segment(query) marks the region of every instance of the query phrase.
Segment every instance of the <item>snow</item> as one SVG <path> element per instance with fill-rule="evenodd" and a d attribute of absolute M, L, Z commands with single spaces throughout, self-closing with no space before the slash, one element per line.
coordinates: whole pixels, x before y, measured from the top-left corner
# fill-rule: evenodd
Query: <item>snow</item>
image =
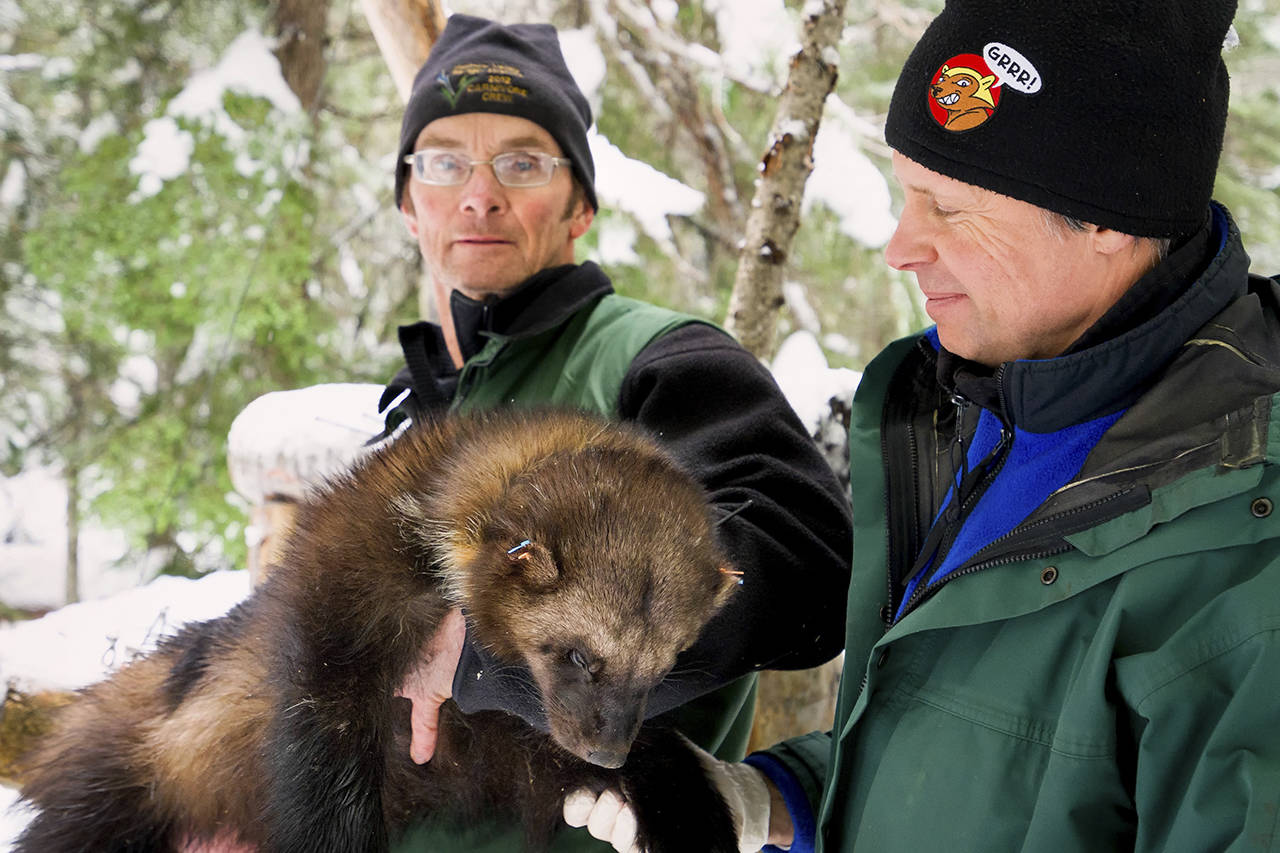
<path fill-rule="evenodd" d="M 786 59 L 800 48 L 797 25 L 781 0 L 753 0 L 748 11 L 739 0 L 710 0 L 704 6 L 715 15 L 716 29 L 720 39 L 719 60 L 727 75 L 760 91 L 774 91 L 779 89 L 785 79 Z"/>
<path fill-rule="evenodd" d="M 174 633 L 184 624 L 214 618 L 227 612 L 250 593 L 248 571 L 221 571 L 196 580 L 164 576 L 139 587 L 100 600 L 69 605 L 36 620 L 0 627 L 0 686 L 28 693 L 47 690 L 74 690 L 96 682 L 141 653 L 153 649 L 160 638 Z M 17 791 L 0 785 L 0 849 L 8 850 L 31 817 L 30 811 L 17 806 Z"/>
<path fill-rule="evenodd" d="M 181 129 L 172 117 L 166 116 L 146 122 L 143 129 L 143 138 L 129 164 L 130 171 L 139 176 L 138 190 L 129 198 L 134 201 L 154 196 L 162 190 L 165 182 L 186 173 L 195 144 L 194 139 L 189 132 Z"/>
<path fill-rule="evenodd" d="M 364 443 L 382 430 L 383 422 L 376 407 L 384 386 L 371 384 L 337 383 L 265 394 L 249 404 L 233 421 L 228 436 L 228 460 L 230 477 L 238 493 L 256 504 L 275 494 L 300 498 L 314 479 L 342 471 L 367 450 Z M 313 475 L 310 481 L 304 479 L 304 474 Z"/>
<path fill-rule="evenodd" d="M 0 683 L 27 693 L 48 690 L 74 690 L 95 683 L 143 651 L 153 650 L 158 639 L 175 633 L 183 624 L 221 616 L 249 594 L 249 573 L 238 569 L 211 573 L 196 580 L 166 576 L 106 598 L 68 605 L 41 618 L 0 627 Z"/>
<path fill-rule="evenodd" d="M 26 194 L 26 170 L 21 161 L 14 158 L 0 183 L 0 207 L 9 208 L 16 208 L 22 203 Z"/>
<path fill-rule="evenodd" d="M 0 849 L 9 850 L 18 835 L 28 822 L 31 816 L 27 809 L 18 805 L 17 799 L 18 795 L 16 789 L 0 785 Z"/>
<path fill-rule="evenodd" d="M 264 98 L 284 113 L 296 113 L 301 111 L 300 103 L 283 78 L 278 62 L 271 52 L 274 44 L 259 32 L 245 31 L 233 41 L 214 68 L 194 74 L 183 91 L 171 101 L 167 110 L 170 115 L 198 119 L 214 115 L 225 115 L 222 109 L 223 96 L 229 91 Z"/>
<path fill-rule="evenodd" d="M 169 103 L 165 115 L 147 122 L 143 129 L 144 137 L 129 165 L 130 171 L 139 176 L 138 190 L 129 197 L 134 202 L 153 196 L 162 189 L 165 181 L 174 179 L 188 170 L 195 143 L 190 133 L 180 128 L 177 119 L 206 123 L 231 144 L 241 142 L 245 131 L 223 110 L 223 97 L 229 92 L 264 98 L 284 114 L 300 114 L 302 106 L 282 77 L 278 61 L 271 52 L 272 42 L 260 33 L 248 30 L 233 41 L 215 67 L 194 74 L 180 93 Z M 235 166 L 242 175 L 251 176 L 261 170 L 262 164 L 241 151 L 236 154 Z"/>
<path fill-rule="evenodd" d="M 1280 51 L 1280 16 L 1273 16 L 1260 22 L 1260 34 L 1265 42 Z"/>
<path fill-rule="evenodd" d="M 633 215 L 646 234 L 661 243 L 670 242 L 672 235 L 667 220 L 668 215 L 691 215 L 701 208 L 705 199 L 704 194 L 663 173 L 646 163 L 628 157 L 604 136 L 593 130 L 587 137 L 596 168 L 596 192 L 601 206 L 625 211 Z"/>
<path fill-rule="evenodd" d="M 45 56 L 38 54 L 17 54 L 15 55 L 0 55 L 0 72 L 14 72 L 34 70 L 42 68 L 46 61 Z"/>
<path fill-rule="evenodd" d="M 850 396 L 861 378 L 861 374 L 848 368 L 830 368 L 816 337 L 810 331 L 803 330 L 792 333 L 784 340 L 771 364 L 771 370 L 781 389 L 803 424 L 812 432 L 816 431 L 828 409 L 828 404 L 833 396 Z"/>
<path fill-rule="evenodd" d="M 628 265 L 641 265 L 641 259 L 634 249 L 634 244 L 639 234 L 630 222 L 615 217 L 603 218 L 596 219 L 597 243 L 597 262 L 605 266 Z"/>
<path fill-rule="evenodd" d="M 113 114 L 105 113 L 92 119 L 84 129 L 78 141 L 78 146 L 81 153 L 86 154 L 91 154 L 103 140 L 119 133 L 119 122 Z"/>
<path fill-rule="evenodd" d="M 841 231 L 865 246 L 877 248 L 887 243 L 898 223 L 890 210 L 892 202 L 888 184 L 882 173 L 862 150 L 856 137 L 845 125 L 840 114 L 831 110 L 829 106 L 820 125 L 813 152 L 814 168 L 807 182 L 804 203 L 805 213 L 815 203 L 822 202 L 839 217 Z"/>
<path fill-rule="evenodd" d="M 558 34 L 562 52 L 571 74 L 593 109 L 598 109 L 600 88 L 604 81 L 607 70 L 606 60 L 603 52 L 597 43 L 594 31 L 588 28 L 568 30 L 560 30 Z"/>
<path fill-rule="evenodd" d="M 13 607 L 35 610 L 49 609 L 65 602 L 66 536 L 66 488 L 61 479 L 46 469 L 30 469 L 9 478 L 0 479 L 0 548 L 0 601 Z M 114 563 L 126 554 L 128 544 L 120 532 L 88 524 L 81 530 L 77 553 L 82 597 L 86 599 L 105 596 L 136 585 L 143 579 L 138 572 L 114 568 Z"/>

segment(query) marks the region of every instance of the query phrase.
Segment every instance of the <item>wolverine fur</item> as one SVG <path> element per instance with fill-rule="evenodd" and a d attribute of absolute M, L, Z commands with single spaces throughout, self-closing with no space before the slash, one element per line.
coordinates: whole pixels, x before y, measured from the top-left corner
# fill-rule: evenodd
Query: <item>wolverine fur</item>
<path fill-rule="evenodd" d="M 184 839 L 235 838 L 268 853 L 383 851 L 411 821 L 423 818 L 462 822 L 503 814 L 523 824 L 529 849 L 544 848 L 559 826 L 562 796 L 577 787 L 619 787 L 636 809 L 642 840 L 653 853 L 737 851 L 730 814 L 687 745 L 676 733 L 642 723 L 645 698 L 736 587 L 717 545 L 713 522 L 703 491 L 653 444 L 633 430 L 579 414 L 497 412 L 445 418 L 412 428 L 303 503 L 280 563 L 251 597 L 221 618 L 189 626 L 111 677 L 84 690 L 31 757 L 23 794 L 37 812 L 16 845 L 17 853 L 148 853 L 175 850 Z M 420 767 L 409 759 L 408 703 L 394 695 L 448 610 L 456 604 L 467 614 L 470 635 L 503 662 L 527 666 L 547 713 L 550 736 L 503 712 L 461 713 L 451 701 L 444 704 L 434 759 Z"/>

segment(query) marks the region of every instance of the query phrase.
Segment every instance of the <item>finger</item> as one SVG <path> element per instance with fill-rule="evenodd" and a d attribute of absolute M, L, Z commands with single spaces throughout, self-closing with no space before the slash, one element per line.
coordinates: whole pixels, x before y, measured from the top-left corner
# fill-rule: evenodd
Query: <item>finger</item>
<path fill-rule="evenodd" d="M 582 788 L 570 793 L 565 799 L 563 807 L 564 818 L 567 824 L 576 827 L 586 826 L 592 809 L 596 803 L 598 797 L 588 789 Z"/>
<path fill-rule="evenodd" d="M 433 757 L 437 741 L 439 724 L 439 704 L 426 702 L 414 702 L 412 706 L 411 719 L 411 734 L 410 755 L 412 760 L 419 765 L 427 763 Z"/>
<path fill-rule="evenodd" d="M 614 849 L 622 853 L 638 853 L 640 847 L 636 844 L 637 822 L 634 811 L 628 806 L 624 806 L 618 813 L 614 824 L 613 831 L 609 840 Z"/>
<path fill-rule="evenodd" d="M 606 790 L 598 799 L 589 816 L 587 824 L 588 831 L 593 837 L 606 842 L 610 842 L 617 815 L 624 805 L 621 799 L 613 790 Z"/>

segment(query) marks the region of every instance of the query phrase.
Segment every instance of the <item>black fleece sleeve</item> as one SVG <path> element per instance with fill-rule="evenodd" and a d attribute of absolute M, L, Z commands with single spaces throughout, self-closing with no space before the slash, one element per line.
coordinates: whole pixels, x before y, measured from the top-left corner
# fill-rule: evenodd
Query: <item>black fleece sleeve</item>
<path fill-rule="evenodd" d="M 747 672 L 763 669 L 796 669 L 819 665 L 842 651 L 845 629 L 845 608 L 852 550 L 851 515 L 843 488 L 765 367 L 731 338 L 713 327 L 697 324 L 681 328 L 650 343 L 633 362 L 620 394 L 620 418 L 634 421 L 655 436 L 704 487 L 717 508 L 726 515 L 750 500 L 749 506 L 719 526 L 721 541 L 743 580 L 738 592 L 676 665 L 681 677 L 667 680 L 650 699 L 647 715 L 661 713 Z"/>
<path fill-rule="evenodd" d="M 647 430 L 700 482 L 723 515 L 740 510 L 717 528 L 725 551 L 743 576 L 739 591 L 677 663 L 675 673 L 650 696 L 645 716 L 653 717 L 749 672 L 764 669 L 799 669 L 824 663 L 842 650 L 845 628 L 845 605 L 851 561 L 851 516 L 843 489 L 768 371 L 728 335 L 708 325 L 692 323 L 652 341 L 632 363 L 619 394 L 619 415 Z M 545 730 L 545 718 L 519 668 L 501 667 L 473 642 L 466 643 L 454 685 L 454 698 L 463 711 L 506 710 Z"/>

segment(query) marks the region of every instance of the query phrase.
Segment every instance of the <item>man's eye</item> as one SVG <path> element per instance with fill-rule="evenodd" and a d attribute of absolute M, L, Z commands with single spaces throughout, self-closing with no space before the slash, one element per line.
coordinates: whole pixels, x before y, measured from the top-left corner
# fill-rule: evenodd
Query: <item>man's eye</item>
<path fill-rule="evenodd" d="M 447 173 L 459 170 L 463 168 L 462 160 L 455 155 L 447 154 L 434 156 L 431 161 L 431 166 L 432 170 L 438 173 Z"/>
<path fill-rule="evenodd" d="M 510 155 L 508 164 L 508 168 L 513 171 L 524 172 L 536 171 L 539 167 L 539 159 L 534 155 L 522 152 L 517 152 Z"/>

